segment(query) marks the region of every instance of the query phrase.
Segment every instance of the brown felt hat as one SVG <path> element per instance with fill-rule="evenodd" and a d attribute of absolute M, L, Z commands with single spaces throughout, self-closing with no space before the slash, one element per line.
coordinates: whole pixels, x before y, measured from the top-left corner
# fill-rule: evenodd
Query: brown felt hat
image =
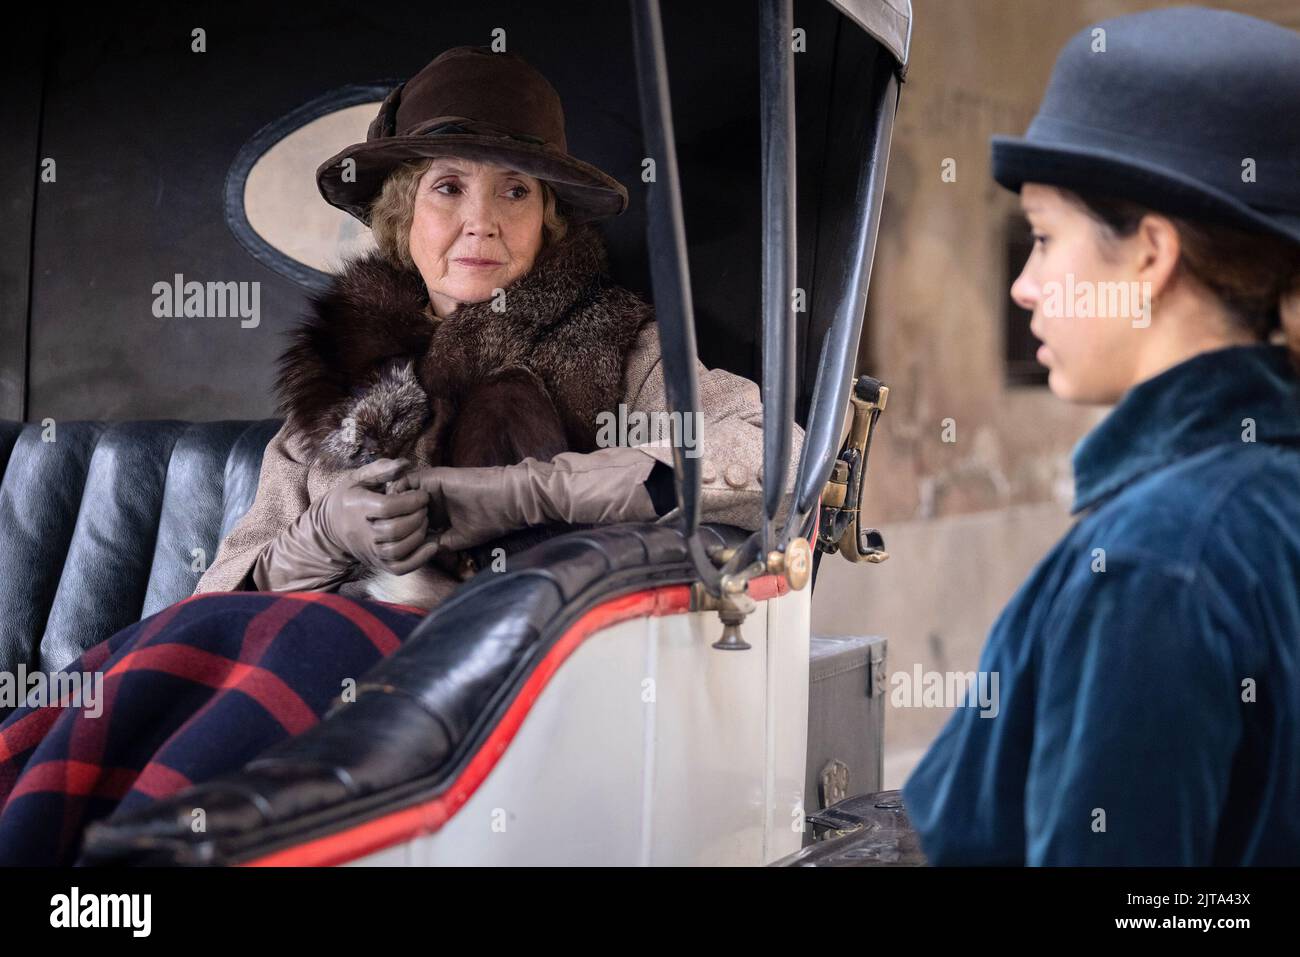
<path fill-rule="evenodd" d="M 544 76 L 516 54 L 492 52 L 488 47 L 464 47 L 449 49 L 387 95 L 368 130 L 366 141 L 348 147 L 323 163 L 317 170 L 317 185 L 325 200 L 369 225 L 370 208 L 389 172 L 408 161 L 444 154 L 507 166 L 547 182 L 566 205 L 570 220 L 580 222 L 621 214 L 628 204 L 627 188 L 603 171 L 568 154 L 563 111 L 558 94 Z"/>

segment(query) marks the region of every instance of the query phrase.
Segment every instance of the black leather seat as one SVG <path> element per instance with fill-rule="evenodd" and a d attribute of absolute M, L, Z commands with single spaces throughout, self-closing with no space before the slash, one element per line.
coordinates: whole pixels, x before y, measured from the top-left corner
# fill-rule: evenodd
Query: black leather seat
<path fill-rule="evenodd" d="M 65 667 L 85 650 L 125 627 L 191 595 L 204 568 L 214 559 L 220 540 L 254 501 L 263 450 L 280 426 L 279 419 L 193 423 L 177 421 L 59 422 L 46 431 L 41 425 L 0 421 L 0 657 L 0 670 L 14 671 L 19 664 L 48 671 Z"/>

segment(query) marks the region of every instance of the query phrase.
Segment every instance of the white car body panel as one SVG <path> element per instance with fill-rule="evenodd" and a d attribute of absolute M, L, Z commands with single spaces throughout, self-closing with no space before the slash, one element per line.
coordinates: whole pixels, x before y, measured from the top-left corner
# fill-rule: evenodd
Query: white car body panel
<path fill-rule="evenodd" d="M 721 651 L 710 647 L 723 630 L 716 613 L 704 612 L 632 619 L 595 633 L 578 646 L 547 683 L 500 759 L 479 787 L 441 829 L 352 862 L 373 865 L 762 865 L 800 848 L 807 739 L 810 589 L 762 602 L 741 628 L 749 651 Z"/>

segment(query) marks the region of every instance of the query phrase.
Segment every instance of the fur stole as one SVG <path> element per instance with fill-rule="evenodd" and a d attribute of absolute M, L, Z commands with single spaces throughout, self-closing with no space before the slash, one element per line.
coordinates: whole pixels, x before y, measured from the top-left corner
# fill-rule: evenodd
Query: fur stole
<path fill-rule="evenodd" d="M 498 408 L 495 413 L 517 421 L 522 411 L 516 398 L 521 384 L 549 398 L 563 433 L 552 452 L 595 450 L 598 412 L 616 410 L 624 394 L 623 376 L 626 356 L 643 324 L 652 320 L 651 306 L 609 280 L 605 248 L 597 228 L 588 224 L 571 228 L 563 240 L 544 248 L 531 269 L 491 301 L 463 304 L 445 320 L 433 317 L 423 279 L 417 271 L 396 266 L 377 253 L 348 262 L 327 291 L 314 297 L 309 315 L 291 334 L 291 343 L 279 359 L 279 410 L 301 436 L 312 460 L 336 467 L 354 467 L 376 458 L 405 456 L 425 465 L 513 464 L 526 454 L 548 455 L 526 447 L 483 450 L 495 429 L 478 427 L 478 435 L 455 443 L 457 419 L 492 420 L 493 409 L 475 407 L 475 389 L 501 375 L 513 376 L 509 389 L 497 393 L 498 406 L 508 399 L 513 408 Z"/>

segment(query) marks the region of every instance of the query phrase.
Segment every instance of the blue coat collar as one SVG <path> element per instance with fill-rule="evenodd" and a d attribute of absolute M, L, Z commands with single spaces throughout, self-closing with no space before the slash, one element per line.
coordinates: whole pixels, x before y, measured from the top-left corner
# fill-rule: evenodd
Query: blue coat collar
<path fill-rule="evenodd" d="M 1073 456 L 1076 488 L 1073 513 L 1086 510 L 1148 472 L 1216 445 L 1243 442 L 1244 419 L 1253 419 L 1256 442 L 1294 441 L 1300 438 L 1300 385 L 1285 348 L 1266 344 L 1230 347 L 1199 354 L 1130 389 L 1107 417 L 1077 444 Z"/>

